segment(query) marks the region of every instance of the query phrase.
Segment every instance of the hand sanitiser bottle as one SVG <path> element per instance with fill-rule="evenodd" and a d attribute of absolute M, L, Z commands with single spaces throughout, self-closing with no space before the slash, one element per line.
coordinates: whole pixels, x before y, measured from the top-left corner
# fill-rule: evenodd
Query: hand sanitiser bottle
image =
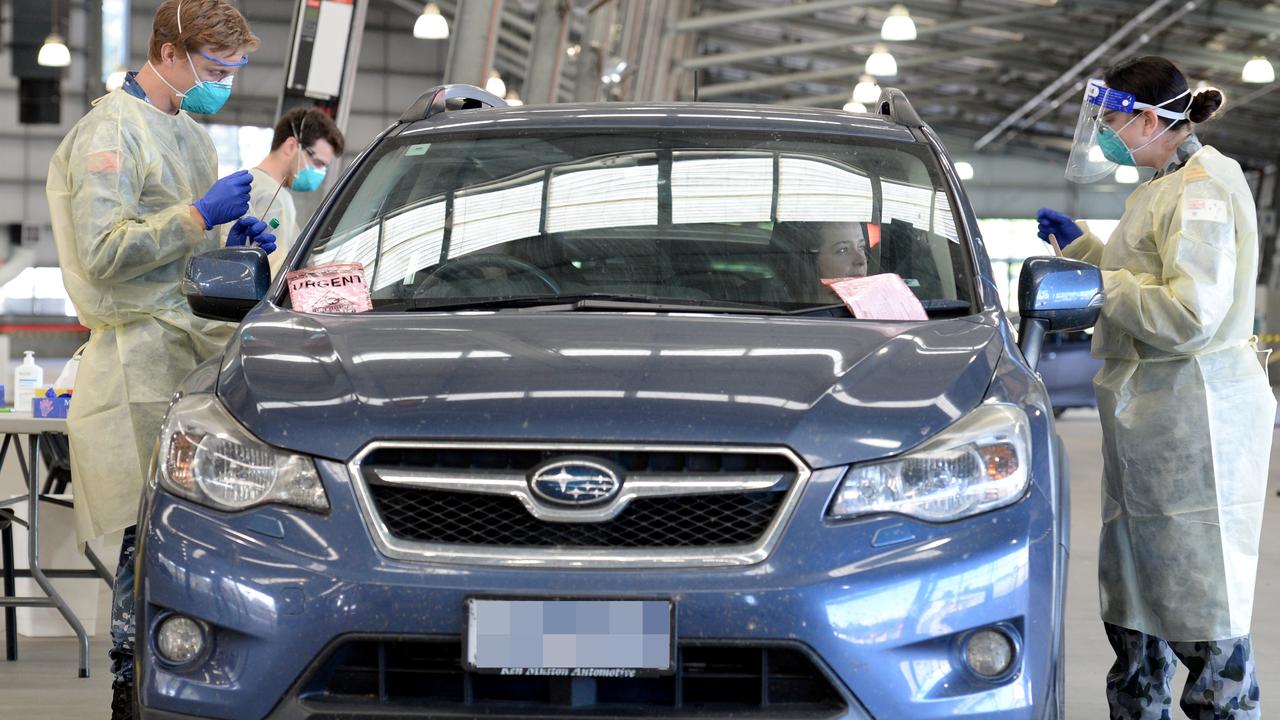
<path fill-rule="evenodd" d="M 33 412 L 32 402 L 43 382 L 43 369 L 35 363 L 33 351 L 24 351 L 25 358 L 23 362 L 15 371 L 15 398 L 14 411 L 29 413 Z"/>

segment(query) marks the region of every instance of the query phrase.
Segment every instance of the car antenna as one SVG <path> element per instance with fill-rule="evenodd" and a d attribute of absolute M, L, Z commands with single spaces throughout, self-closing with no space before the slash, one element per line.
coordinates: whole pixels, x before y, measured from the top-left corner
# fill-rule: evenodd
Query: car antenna
<path fill-rule="evenodd" d="M 693 101 L 698 103 L 699 95 L 699 87 L 700 69 L 694 69 L 693 90 Z"/>

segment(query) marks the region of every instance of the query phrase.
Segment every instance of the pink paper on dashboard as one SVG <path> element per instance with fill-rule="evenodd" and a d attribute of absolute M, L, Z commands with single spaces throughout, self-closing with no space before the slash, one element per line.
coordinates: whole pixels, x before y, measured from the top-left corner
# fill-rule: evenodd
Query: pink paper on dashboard
<path fill-rule="evenodd" d="M 286 273 L 292 308 L 301 312 L 346 314 L 363 312 L 372 309 L 371 294 L 365 278 L 363 265 L 359 263 L 335 263 Z"/>
<path fill-rule="evenodd" d="M 923 306 L 900 276 L 891 273 L 853 278 L 822 279 L 822 283 L 832 289 L 842 300 L 856 318 L 862 319 L 895 321 L 906 320 L 927 320 L 928 316 Z"/>

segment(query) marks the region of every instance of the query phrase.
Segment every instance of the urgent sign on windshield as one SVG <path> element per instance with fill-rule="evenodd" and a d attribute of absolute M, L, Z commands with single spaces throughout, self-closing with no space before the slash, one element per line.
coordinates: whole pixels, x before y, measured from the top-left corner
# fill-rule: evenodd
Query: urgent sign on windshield
<path fill-rule="evenodd" d="M 364 312 L 372 309 L 371 294 L 365 277 L 363 265 L 359 263 L 334 263 L 286 273 L 286 277 L 292 308 L 300 312 L 346 314 Z"/>

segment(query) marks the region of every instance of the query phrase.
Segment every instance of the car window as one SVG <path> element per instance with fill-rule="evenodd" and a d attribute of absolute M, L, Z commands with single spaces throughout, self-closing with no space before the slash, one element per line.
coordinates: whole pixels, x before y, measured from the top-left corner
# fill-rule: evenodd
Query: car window
<path fill-rule="evenodd" d="M 902 143 L 878 144 L 680 131 L 649 134 L 554 134 L 495 137 L 410 135 L 386 142 L 363 166 L 320 224 L 299 267 L 361 262 L 377 310 L 402 308 L 407 300 L 474 300 L 531 295 L 621 294 L 669 299 L 746 303 L 789 311 L 840 302 L 821 280 L 886 273 L 898 274 L 923 302 L 969 307 L 975 292 L 970 260 L 943 180 L 927 147 Z"/>

